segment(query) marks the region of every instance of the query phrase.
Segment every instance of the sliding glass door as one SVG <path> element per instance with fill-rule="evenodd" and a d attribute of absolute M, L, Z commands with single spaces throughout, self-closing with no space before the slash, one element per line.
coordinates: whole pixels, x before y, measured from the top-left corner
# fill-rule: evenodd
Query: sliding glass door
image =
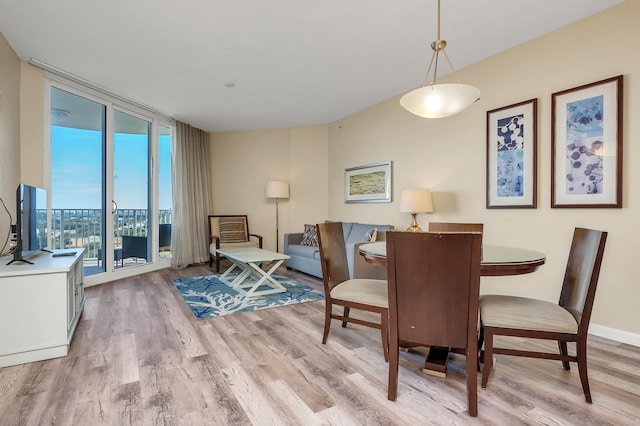
<path fill-rule="evenodd" d="M 51 106 L 51 141 L 50 146 L 51 170 L 52 248 L 85 247 L 84 276 L 118 273 L 135 266 L 153 268 L 154 264 L 169 263 L 172 213 L 171 180 L 171 128 L 155 119 L 114 104 L 108 100 L 64 85 L 52 83 L 50 88 Z"/>

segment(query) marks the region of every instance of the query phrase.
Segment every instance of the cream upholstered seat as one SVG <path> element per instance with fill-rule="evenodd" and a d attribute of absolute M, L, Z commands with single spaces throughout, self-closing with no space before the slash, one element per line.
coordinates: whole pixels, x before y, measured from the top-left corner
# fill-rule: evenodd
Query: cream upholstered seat
<path fill-rule="evenodd" d="M 214 259 L 216 263 L 216 272 L 219 272 L 219 267 L 220 259 L 224 257 L 215 250 L 220 249 L 243 248 L 255 247 L 262 248 L 262 236 L 255 234 L 249 232 L 247 215 L 208 215 L 209 222 L 210 242 L 210 256 L 209 267 L 212 267 Z"/>
<path fill-rule="evenodd" d="M 501 327 L 530 330 L 537 330 L 562 333 L 576 333 L 578 329 L 578 324 L 571 313 L 557 304 L 541 300 L 513 296 L 493 295 L 486 295 L 480 299 L 480 308 L 484 313 L 482 320 L 484 326 L 491 327 Z"/>
<path fill-rule="evenodd" d="M 342 320 L 342 327 L 346 327 L 347 323 L 353 323 L 381 330 L 381 336 L 384 359 L 388 360 L 388 300 L 387 281 L 375 279 L 350 279 L 342 223 L 338 222 L 329 222 L 316 225 L 318 238 L 325 295 L 325 320 L 322 344 L 326 344 L 332 319 Z M 377 313 L 380 317 L 380 323 L 349 316 L 351 308 Z M 344 306 L 343 315 L 333 314 L 333 305 Z"/>

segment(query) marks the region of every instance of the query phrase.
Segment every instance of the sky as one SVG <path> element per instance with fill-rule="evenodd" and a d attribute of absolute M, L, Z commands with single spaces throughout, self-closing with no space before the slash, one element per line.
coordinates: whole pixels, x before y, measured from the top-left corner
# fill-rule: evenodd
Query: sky
<path fill-rule="evenodd" d="M 52 176 L 51 203 L 52 209 L 100 209 L 102 205 L 102 136 L 100 131 L 86 130 L 56 126 L 52 126 Z M 114 200 L 117 204 L 118 209 L 146 209 L 148 188 L 148 160 L 147 135 L 115 133 L 114 138 Z M 159 199 L 159 209 L 171 209 L 171 191 L 161 189 L 171 187 L 171 169 L 170 136 L 160 136 L 159 163 L 160 168 L 159 183 L 160 190 Z"/>

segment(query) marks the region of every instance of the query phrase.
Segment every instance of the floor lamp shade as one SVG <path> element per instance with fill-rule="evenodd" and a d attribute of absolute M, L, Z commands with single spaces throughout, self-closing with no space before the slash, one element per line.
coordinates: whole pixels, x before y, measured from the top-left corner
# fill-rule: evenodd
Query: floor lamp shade
<path fill-rule="evenodd" d="M 266 183 L 265 194 L 266 198 L 287 199 L 289 198 L 289 186 L 288 182 L 282 181 L 269 181 Z"/>

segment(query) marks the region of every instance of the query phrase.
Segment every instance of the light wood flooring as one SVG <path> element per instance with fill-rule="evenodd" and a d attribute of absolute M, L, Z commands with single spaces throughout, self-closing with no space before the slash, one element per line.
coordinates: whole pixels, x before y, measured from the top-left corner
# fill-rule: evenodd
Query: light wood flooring
<path fill-rule="evenodd" d="M 171 282 L 173 278 L 211 274 L 206 266 L 197 266 L 178 271 L 166 269 L 86 289 L 86 305 L 67 357 L 0 369 L 0 425 L 424 425 L 428 424 L 565 425 L 617 425 L 640 424 L 640 348 L 591 336 L 588 352 L 593 405 L 585 403 L 575 363 L 570 372 L 563 371 L 559 362 L 499 356 L 487 389 L 479 389 L 479 416 L 471 419 L 467 412 L 463 358 L 456 354 L 450 359 L 447 379 L 427 376 L 421 372 L 423 355 L 402 352 L 397 402 L 387 401 L 387 366 L 382 357 L 378 331 L 355 325 L 343 329 L 334 321 L 327 345 L 321 345 L 324 302 L 319 301 L 205 320 L 196 320 Z M 283 269 L 279 271 L 320 289 L 321 280 Z"/>

